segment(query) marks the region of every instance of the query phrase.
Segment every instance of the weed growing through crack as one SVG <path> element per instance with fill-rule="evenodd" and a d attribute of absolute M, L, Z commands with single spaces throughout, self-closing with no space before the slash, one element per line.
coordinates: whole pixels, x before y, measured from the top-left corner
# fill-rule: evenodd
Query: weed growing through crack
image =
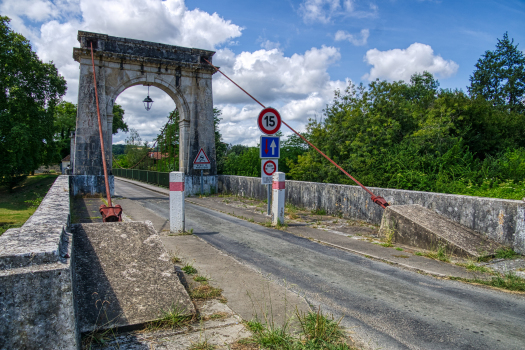
<path fill-rule="evenodd" d="M 506 248 L 500 248 L 496 250 L 495 258 L 502 259 L 511 259 L 515 258 L 519 256 L 512 248 L 504 247 Z"/>
<path fill-rule="evenodd" d="M 450 277 L 450 279 L 455 280 L 459 280 L 467 282 L 476 283 L 494 287 L 503 289 L 513 291 L 525 292 L 525 279 L 516 276 L 513 272 L 509 272 L 505 274 L 498 274 L 490 280 L 485 280 L 476 278 L 474 279 L 470 279 L 455 277 Z"/>
<path fill-rule="evenodd" d="M 347 345 L 345 341 L 345 336 L 340 326 L 341 318 L 337 321 L 322 314 L 320 309 L 316 312 L 312 312 L 302 313 L 296 310 L 296 316 L 300 325 L 300 333 L 292 335 L 289 330 L 287 321 L 282 327 L 277 327 L 271 324 L 263 323 L 258 320 L 252 320 L 246 323 L 247 328 L 253 333 L 253 337 L 243 341 L 247 343 L 257 344 L 260 348 L 280 350 L 319 350 L 323 349 L 340 350 L 350 350 L 354 349 Z"/>
<path fill-rule="evenodd" d="M 448 256 L 446 252 L 446 249 L 444 245 L 440 245 L 436 251 L 429 252 L 422 254 L 427 257 L 435 260 L 439 260 L 445 262 L 450 262 L 450 258 Z"/>
<path fill-rule="evenodd" d="M 207 317 L 207 319 L 216 320 L 225 318 L 229 316 L 230 316 L 230 314 L 226 312 L 217 312 Z"/>
<path fill-rule="evenodd" d="M 93 343 L 102 344 L 106 343 L 112 339 L 117 340 L 116 335 L 116 330 L 114 326 L 115 321 L 121 316 L 119 315 L 114 318 L 110 320 L 107 314 L 107 308 L 110 304 L 108 300 L 97 299 L 95 302 L 95 306 L 98 310 L 97 321 L 92 332 L 83 337 L 82 342 L 82 348 L 91 349 Z M 99 320 L 103 320 L 105 316 L 105 320 L 103 324 L 99 324 Z M 96 292 L 92 295 L 99 295 Z M 117 346 L 119 346 L 118 341 L 117 342 Z"/>
<path fill-rule="evenodd" d="M 202 284 L 190 290 L 190 297 L 193 299 L 209 299 L 221 297 L 222 289 L 213 287 L 208 284 Z"/>
<path fill-rule="evenodd" d="M 161 310 L 161 316 L 157 320 L 150 322 L 147 326 L 148 330 L 153 330 L 170 328 L 172 329 L 179 328 L 188 324 L 193 320 L 193 316 L 186 314 L 184 308 L 175 304 L 171 304 L 173 305 L 167 310 Z"/>
<path fill-rule="evenodd" d="M 192 228 L 188 231 L 184 231 L 179 233 L 178 235 L 180 236 L 189 235 L 193 235 L 193 233 L 194 229 Z"/>
<path fill-rule="evenodd" d="M 197 275 L 193 277 L 194 281 L 199 282 L 208 282 L 208 278 L 204 276 L 200 275 Z"/>
<path fill-rule="evenodd" d="M 326 215 L 326 210 L 323 208 L 318 208 L 310 212 L 314 215 Z"/>
<path fill-rule="evenodd" d="M 423 253 L 421 252 L 415 252 L 414 255 L 419 256 L 423 256 Z"/>
<path fill-rule="evenodd" d="M 277 229 L 281 229 L 286 230 L 288 228 L 288 224 L 286 223 L 281 223 L 281 221 L 279 218 L 277 221 L 276 227 Z"/>
<path fill-rule="evenodd" d="M 380 244 L 381 246 L 386 247 L 393 247 L 393 245 L 392 243 L 394 239 L 394 233 L 395 233 L 393 229 L 389 227 L 388 226 L 385 230 L 385 235 L 383 239 L 384 241 L 384 243 Z"/>
<path fill-rule="evenodd" d="M 483 266 L 479 266 L 474 263 L 474 261 L 470 260 L 469 259 L 467 263 L 456 263 L 456 265 L 464 267 L 469 270 L 472 271 L 483 273 L 492 273 L 493 271 L 489 268 Z"/>
<path fill-rule="evenodd" d="M 394 248 L 399 251 L 403 251 L 403 249 L 399 247 Z"/>
<path fill-rule="evenodd" d="M 198 272 L 196 268 L 191 264 L 190 263 L 186 263 L 182 268 L 182 270 L 186 273 L 190 275 L 195 274 Z"/>

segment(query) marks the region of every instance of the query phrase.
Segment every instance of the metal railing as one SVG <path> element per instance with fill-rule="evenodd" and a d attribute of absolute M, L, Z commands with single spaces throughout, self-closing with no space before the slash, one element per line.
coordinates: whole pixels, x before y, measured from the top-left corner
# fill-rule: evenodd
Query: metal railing
<path fill-rule="evenodd" d="M 144 170 L 134 169 L 129 169 L 113 168 L 112 171 L 113 175 L 117 176 L 131 179 L 164 187 L 169 188 L 169 172 L 160 172 Z"/>

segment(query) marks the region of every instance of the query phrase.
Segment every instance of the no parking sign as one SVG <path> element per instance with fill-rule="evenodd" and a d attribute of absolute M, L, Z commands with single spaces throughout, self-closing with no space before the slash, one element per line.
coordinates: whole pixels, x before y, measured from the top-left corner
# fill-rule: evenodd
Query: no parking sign
<path fill-rule="evenodd" d="M 272 179 L 273 175 L 278 169 L 278 160 L 276 159 L 262 159 L 261 162 L 261 184 L 266 185 L 271 185 L 273 180 Z"/>

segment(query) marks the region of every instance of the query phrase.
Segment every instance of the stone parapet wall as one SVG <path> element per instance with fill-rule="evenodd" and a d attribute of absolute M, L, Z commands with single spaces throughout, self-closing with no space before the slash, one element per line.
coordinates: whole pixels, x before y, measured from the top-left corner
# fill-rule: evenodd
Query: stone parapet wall
<path fill-rule="evenodd" d="M 0 238 L 0 349 L 77 349 L 79 342 L 75 322 L 73 298 L 70 239 L 69 228 L 70 209 L 69 176 L 59 176 L 34 214 L 22 227 L 6 231 Z"/>
<path fill-rule="evenodd" d="M 426 192 L 378 188 L 370 188 L 375 195 L 384 197 L 390 205 L 418 204 L 436 212 L 475 231 L 483 234 L 499 243 L 509 246 L 521 254 L 525 254 L 525 202 L 520 201 Z M 286 181 L 286 202 L 312 210 L 323 209 L 329 214 L 340 215 L 346 218 L 360 220 L 379 225 L 383 215 L 383 209 L 371 201 L 369 194 L 357 186 L 296 181 Z M 238 176 L 218 175 L 218 192 L 262 199 L 266 199 L 267 193 L 266 186 L 261 185 L 260 178 Z"/>

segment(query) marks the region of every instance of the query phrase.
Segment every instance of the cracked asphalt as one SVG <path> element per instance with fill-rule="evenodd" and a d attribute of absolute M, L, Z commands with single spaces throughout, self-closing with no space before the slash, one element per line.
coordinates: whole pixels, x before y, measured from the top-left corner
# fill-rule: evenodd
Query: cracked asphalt
<path fill-rule="evenodd" d="M 342 325 L 349 329 L 354 340 L 364 348 L 383 349 L 525 349 L 525 295 L 513 294 L 455 281 L 439 279 L 409 271 L 348 252 L 319 244 L 283 231 L 268 228 L 186 202 L 186 228 L 213 246 L 267 275 L 277 283 L 284 284 L 299 294 L 304 295 L 310 304 L 337 317 L 343 317 Z M 116 195 L 136 201 L 154 215 L 167 219 L 169 215 L 169 202 L 167 196 L 115 179 Z"/>

